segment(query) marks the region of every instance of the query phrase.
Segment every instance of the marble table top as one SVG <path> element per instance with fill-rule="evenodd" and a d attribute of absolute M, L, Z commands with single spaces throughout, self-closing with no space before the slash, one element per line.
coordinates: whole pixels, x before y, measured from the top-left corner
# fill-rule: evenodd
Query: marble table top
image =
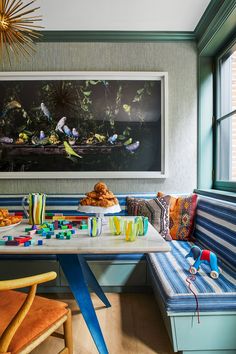
<path fill-rule="evenodd" d="M 111 235 L 107 224 L 103 226 L 103 230 L 101 236 L 95 237 L 90 237 L 88 234 L 88 230 L 80 230 L 76 227 L 74 228 L 76 232 L 72 236 L 70 240 L 63 240 L 57 239 L 53 235 L 51 239 L 47 239 L 38 235 L 33 236 L 37 244 L 28 247 L 20 246 L 10 246 L 0 245 L 0 254 L 123 254 L 161 252 L 167 252 L 171 250 L 169 243 L 165 241 L 152 225 L 150 223 L 146 236 L 138 236 L 136 240 L 132 242 L 127 242 L 124 235 L 117 236 Z M 0 240 L 4 236 L 13 236 L 26 235 L 25 228 L 29 226 L 25 220 L 21 224 L 6 232 L 0 232 Z M 40 239 L 43 239 L 43 245 L 38 247 L 37 242 Z M 124 217 L 125 219 L 129 219 L 131 217 Z M 55 234 L 60 231 L 55 230 Z"/>

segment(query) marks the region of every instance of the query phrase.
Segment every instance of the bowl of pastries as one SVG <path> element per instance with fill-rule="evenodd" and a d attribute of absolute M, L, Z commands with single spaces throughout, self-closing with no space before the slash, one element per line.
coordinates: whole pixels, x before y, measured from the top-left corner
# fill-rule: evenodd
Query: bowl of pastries
<path fill-rule="evenodd" d="M 11 229 L 18 225 L 19 225 L 22 220 L 22 217 L 20 216 L 10 215 L 8 210 L 6 209 L 0 209 L 0 232 L 6 231 Z"/>
<path fill-rule="evenodd" d="M 94 186 L 94 190 L 90 192 L 86 193 L 86 197 L 81 200 L 80 203 L 81 206 L 89 206 L 105 208 L 113 207 L 114 206 L 119 205 L 118 201 L 114 194 L 108 188 L 104 182 L 99 182 Z"/>

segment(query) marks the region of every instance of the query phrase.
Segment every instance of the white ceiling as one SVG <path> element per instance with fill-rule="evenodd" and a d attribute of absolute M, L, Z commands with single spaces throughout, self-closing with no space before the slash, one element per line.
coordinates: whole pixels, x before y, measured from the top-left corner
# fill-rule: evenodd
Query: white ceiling
<path fill-rule="evenodd" d="M 170 31 L 193 31 L 200 19 L 210 1 L 211 0 L 36 0 L 36 4 L 40 6 L 40 13 L 43 17 L 42 25 L 45 27 L 44 30 L 111 30 Z M 25 3 L 30 0 L 24 0 Z"/>

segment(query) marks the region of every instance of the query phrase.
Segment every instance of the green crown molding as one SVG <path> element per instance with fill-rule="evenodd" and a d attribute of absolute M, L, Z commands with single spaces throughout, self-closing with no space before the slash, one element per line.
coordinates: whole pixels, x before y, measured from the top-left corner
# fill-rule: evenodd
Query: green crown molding
<path fill-rule="evenodd" d="M 176 32 L 168 31 L 170 32 L 150 31 L 41 31 L 42 37 L 37 41 L 42 42 L 151 42 L 184 41 L 195 41 L 195 36 L 194 32 Z"/>
<path fill-rule="evenodd" d="M 211 56 L 215 55 L 221 48 L 223 44 L 225 45 L 226 41 L 231 39 L 236 32 L 236 0 L 224 0 L 220 7 L 212 6 L 209 10 L 216 12 L 211 20 L 209 13 L 205 15 L 208 16 L 208 26 L 204 31 L 204 27 L 207 22 L 207 17 L 204 18 L 197 28 L 196 35 L 198 43 L 198 47 L 200 55 L 204 55 Z"/>
<path fill-rule="evenodd" d="M 196 36 L 197 40 L 199 40 L 203 35 L 207 29 L 207 28 L 212 21 L 215 16 L 224 2 L 224 0 L 211 0 L 206 9 L 195 28 L 194 32 Z"/>

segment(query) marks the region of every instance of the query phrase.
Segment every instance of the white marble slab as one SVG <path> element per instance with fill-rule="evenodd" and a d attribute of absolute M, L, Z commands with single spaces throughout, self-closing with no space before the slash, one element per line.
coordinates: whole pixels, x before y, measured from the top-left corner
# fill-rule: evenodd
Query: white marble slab
<path fill-rule="evenodd" d="M 164 240 L 151 224 L 149 224 L 148 232 L 146 236 L 140 236 L 133 242 L 127 242 L 124 235 L 116 236 L 111 235 L 109 231 L 108 225 L 105 225 L 101 236 L 97 237 L 92 237 L 88 236 L 88 230 L 80 230 L 77 228 L 73 228 L 77 231 L 70 240 L 61 240 L 57 239 L 53 235 L 51 239 L 47 239 L 38 235 L 32 236 L 36 241 L 43 238 L 43 245 L 41 246 L 35 245 L 27 247 L 21 246 L 4 246 L 0 245 L 0 254 L 116 254 L 141 253 L 162 252 L 166 252 L 171 250 L 169 243 Z M 5 235 L 13 236 L 26 235 L 24 231 L 27 226 L 29 226 L 26 222 L 22 222 L 20 225 L 5 233 L 0 233 L 0 240 Z M 56 230 L 55 234 L 60 231 Z M 127 219 L 130 217 L 125 217 L 123 218 Z"/>

